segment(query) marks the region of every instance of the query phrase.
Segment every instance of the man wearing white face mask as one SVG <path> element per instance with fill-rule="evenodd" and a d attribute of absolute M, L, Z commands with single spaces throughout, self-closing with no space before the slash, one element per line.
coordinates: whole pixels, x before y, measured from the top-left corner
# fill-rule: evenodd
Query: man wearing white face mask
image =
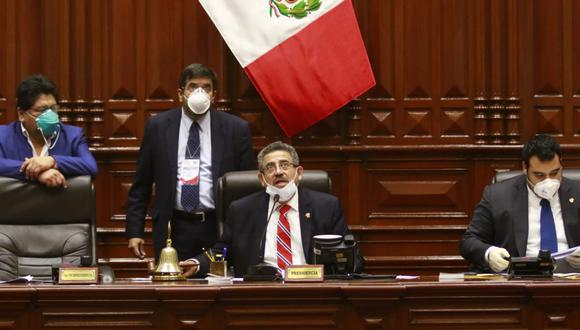
<path fill-rule="evenodd" d="M 347 235 L 349 231 L 338 199 L 332 195 L 308 189 L 299 185 L 303 170 L 299 163 L 298 155 L 293 147 L 287 144 L 277 141 L 263 148 L 258 155 L 259 172 L 258 177 L 265 191 L 255 193 L 233 202 L 230 206 L 223 235 L 214 249 L 221 250 L 227 246 L 229 264 L 234 266 L 235 276 L 240 277 L 246 274 L 249 267 L 260 262 L 260 255 L 265 263 L 282 270 L 289 264 L 308 264 L 313 262 L 312 237 L 316 235 L 329 234 Z M 209 261 L 206 256 L 200 255 L 193 259 L 181 263 L 188 276 L 193 274 L 204 275 L 209 271 Z M 356 271 L 362 270 L 362 258 L 357 255 Z M 273 210 L 271 216 L 268 222 L 269 210 Z M 266 241 L 261 245 L 264 232 Z"/>
<path fill-rule="evenodd" d="M 477 205 L 472 219 L 460 244 L 460 250 L 463 257 L 471 263 L 474 270 L 486 272 L 490 270 L 497 272 L 505 271 L 509 264 L 509 257 L 537 256 L 540 249 L 556 252 L 580 245 L 580 222 L 578 218 L 580 203 L 580 184 L 562 177 L 561 149 L 558 143 L 547 135 L 537 135 L 524 146 L 522 156 L 523 175 L 486 187 L 481 202 Z"/>
<path fill-rule="evenodd" d="M 212 69 L 202 64 L 191 64 L 181 72 L 177 94 L 181 106 L 164 112 L 148 119 L 142 142 L 134 182 L 130 189 L 126 217 L 126 233 L 129 250 L 139 258 L 145 257 L 144 225 L 153 186 L 155 187 L 155 203 L 152 210 L 154 251 L 157 258 L 167 239 L 168 222 L 171 218 L 173 246 L 177 251 L 180 260 L 185 260 L 201 252 L 201 248 L 213 245 L 217 238 L 214 207 L 214 188 L 219 177 L 229 171 L 250 170 L 256 168 L 251 141 L 251 135 L 248 123 L 239 117 L 211 108 L 217 89 L 217 75 Z"/>

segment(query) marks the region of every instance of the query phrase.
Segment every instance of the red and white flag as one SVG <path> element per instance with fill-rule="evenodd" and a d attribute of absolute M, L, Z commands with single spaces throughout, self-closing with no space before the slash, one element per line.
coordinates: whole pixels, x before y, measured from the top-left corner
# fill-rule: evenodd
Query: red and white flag
<path fill-rule="evenodd" d="M 286 134 L 292 136 L 326 117 L 376 84 L 356 19 L 351 0 L 200 0 L 201 4 L 217 27 L 226 42 Z"/>

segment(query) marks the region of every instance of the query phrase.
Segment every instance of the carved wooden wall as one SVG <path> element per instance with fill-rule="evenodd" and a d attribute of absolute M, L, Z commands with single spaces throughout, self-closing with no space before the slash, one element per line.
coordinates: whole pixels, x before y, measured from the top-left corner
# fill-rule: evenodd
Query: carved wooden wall
<path fill-rule="evenodd" d="M 564 145 L 566 166 L 580 166 L 580 42 L 580 0 L 353 0 L 377 83 L 373 89 L 320 123 L 287 141 L 297 146 L 306 168 L 328 170 L 333 179 L 335 194 L 341 198 L 352 230 L 358 235 L 370 271 L 425 273 L 466 268 L 458 254 L 458 241 L 484 188 L 496 170 L 517 169 L 520 144 L 537 132 L 553 134 Z M 124 236 L 124 211 L 146 118 L 175 106 L 178 75 L 184 66 L 193 62 L 207 63 L 219 72 L 218 109 L 239 115 L 250 122 L 256 150 L 273 140 L 284 139 L 282 132 L 196 0 L 0 0 L 0 124 L 15 120 L 15 87 L 24 76 L 38 72 L 48 75 L 58 84 L 62 95 L 62 120 L 83 127 L 101 170 L 96 182 L 98 211 L 99 256 L 102 262 L 109 262 L 128 275 L 143 265 L 130 257 Z"/>

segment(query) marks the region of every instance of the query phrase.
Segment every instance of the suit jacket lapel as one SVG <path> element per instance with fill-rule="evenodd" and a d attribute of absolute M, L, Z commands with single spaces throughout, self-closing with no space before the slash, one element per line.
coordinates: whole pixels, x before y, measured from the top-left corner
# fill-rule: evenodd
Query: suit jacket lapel
<path fill-rule="evenodd" d="M 570 191 L 570 185 L 567 179 L 563 178 L 561 184 L 558 194 L 559 194 L 560 203 L 564 227 L 566 238 L 569 246 L 573 246 L 575 243 L 572 233 L 567 229 L 577 218 L 576 209 L 573 204 L 574 200 L 572 195 Z"/>
<path fill-rule="evenodd" d="M 527 247 L 528 235 L 528 194 L 525 174 L 514 186 L 515 190 L 513 193 L 514 198 L 513 211 L 514 216 L 513 221 L 515 241 L 519 257 L 520 256 L 525 256 Z"/>
<path fill-rule="evenodd" d="M 225 138 L 225 134 L 223 130 L 221 121 L 218 112 L 210 108 L 211 122 L 211 137 L 212 159 L 212 179 L 214 186 L 214 192 L 215 190 L 215 186 L 217 183 L 217 179 L 220 177 L 222 160 L 224 152 L 224 143 L 227 143 Z"/>
<path fill-rule="evenodd" d="M 177 162 L 178 152 L 179 138 L 179 134 L 181 115 L 181 109 L 180 109 L 170 116 L 168 118 L 164 128 L 165 130 L 165 146 L 168 153 L 169 175 L 169 180 L 171 180 L 172 186 L 172 196 L 173 196 L 171 200 L 175 200 L 176 185 L 177 177 Z"/>
<path fill-rule="evenodd" d="M 299 211 L 301 236 L 303 248 L 304 255 L 307 263 L 312 263 L 312 249 L 311 245 L 313 232 L 312 231 L 312 221 L 314 221 L 312 211 L 311 199 L 307 191 L 299 188 L 298 192 L 299 204 Z"/>

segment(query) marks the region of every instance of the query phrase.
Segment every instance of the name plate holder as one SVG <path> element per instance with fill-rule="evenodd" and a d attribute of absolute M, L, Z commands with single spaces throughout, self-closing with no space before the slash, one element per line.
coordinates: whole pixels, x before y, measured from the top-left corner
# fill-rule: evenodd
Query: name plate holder
<path fill-rule="evenodd" d="M 324 282 L 324 265 L 288 265 L 285 272 L 284 282 Z"/>
<path fill-rule="evenodd" d="M 59 267 L 58 284 L 97 284 L 99 279 L 98 274 L 98 267 Z"/>

